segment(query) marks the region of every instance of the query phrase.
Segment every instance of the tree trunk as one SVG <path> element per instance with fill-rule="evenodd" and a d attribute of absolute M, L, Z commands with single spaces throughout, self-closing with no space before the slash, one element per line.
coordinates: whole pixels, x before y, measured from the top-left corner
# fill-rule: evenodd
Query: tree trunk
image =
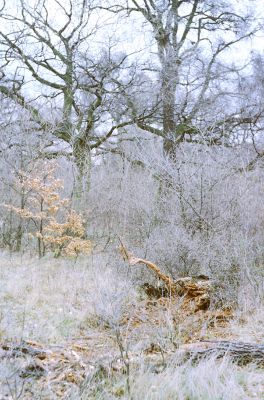
<path fill-rule="evenodd" d="M 15 250 L 16 252 L 20 252 L 21 250 L 22 244 L 23 230 L 22 226 L 22 222 L 21 217 L 19 223 L 16 233 L 15 240 Z"/>
<path fill-rule="evenodd" d="M 163 146 L 165 154 L 167 154 L 170 158 L 174 159 L 175 157 L 176 122 L 176 89 L 178 82 L 178 73 L 177 56 L 175 50 L 172 45 L 168 42 L 164 43 L 162 40 L 158 45 L 159 51 L 159 56 L 162 66 L 161 72 L 162 90 L 161 88 L 162 96 L 162 110 L 163 126 L 164 142 Z"/>
<path fill-rule="evenodd" d="M 39 258 L 43 257 L 45 254 L 45 247 L 43 239 L 43 229 L 44 223 L 43 218 L 41 218 L 39 224 L 39 236 L 37 236 L 38 244 L 38 252 Z M 44 212 L 43 211 L 43 206 L 44 202 L 43 197 L 40 201 L 40 213 Z"/>
<path fill-rule="evenodd" d="M 91 172 L 91 154 L 89 146 L 85 140 L 78 138 L 75 142 L 73 146 L 73 151 L 75 162 L 77 169 L 77 173 L 76 180 L 74 186 L 74 200 L 76 203 L 77 208 L 83 209 L 87 207 L 87 196 L 89 192 L 90 188 Z"/>
<path fill-rule="evenodd" d="M 165 154 L 169 156 L 173 160 L 175 157 L 175 148 L 174 143 L 176 130 L 175 113 L 175 98 L 176 82 L 175 84 L 176 77 L 172 76 L 171 77 L 172 71 L 168 70 L 163 72 L 164 77 L 162 85 L 162 103 L 163 123 L 163 127 L 164 141 L 163 146 Z"/>
<path fill-rule="evenodd" d="M 16 253 L 21 251 L 23 234 L 23 222 L 21 217 L 19 217 L 19 223 L 16 234 L 15 241 L 15 249 Z M 20 206 L 21 210 L 24 210 L 25 208 L 26 200 L 24 191 L 23 189 L 21 195 Z M 22 164 L 22 169 L 23 167 L 23 162 Z"/>

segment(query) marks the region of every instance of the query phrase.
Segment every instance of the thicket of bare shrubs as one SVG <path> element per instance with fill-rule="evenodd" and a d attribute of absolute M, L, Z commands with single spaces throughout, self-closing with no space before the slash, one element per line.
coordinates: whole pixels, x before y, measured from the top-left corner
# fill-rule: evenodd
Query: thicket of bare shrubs
<path fill-rule="evenodd" d="M 154 143 L 143 148 L 138 146 L 137 151 L 115 164 L 111 158 L 95 168 L 93 175 L 92 188 L 89 199 L 91 222 L 90 227 L 107 240 L 108 236 L 113 239 L 115 234 L 121 235 L 126 241 L 140 256 L 153 260 L 175 278 L 180 276 L 206 274 L 219 283 L 219 296 L 223 296 L 225 301 L 244 303 L 244 289 L 253 295 L 252 299 L 261 294 L 263 287 L 263 243 L 264 239 L 263 224 L 263 178 L 261 166 L 252 170 L 247 169 L 250 151 L 247 147 L 238 149 L 201 145 L 184 144 L 178 148 L 176 161 L 172 162 L 162 155 L 158 145 Z"/>
<path fill-rule="evenodd" d="M 174 162 L 164 155 L 158 140 L 144 140 L 136 135 L 133 145 L 123 147 L 122 156 L 110 155 L 97 159 L 91 170 L 91 187 L 85 207 L 87 233 L 97 250 L 116 252 L 117 236 L 122 237 L 128 246 L 140 256 L 153 260 L 166 272 L 174 278 L 182 276 L 205 274 L 217 282 L 218 288 L 218 299 L 226 302 L 243 304 L 245 290 L 254 300 L 260 297 L 263 289 L 264 207 L 262 198 L 264 181 L 261 163 L 252 169 L 248 168 L 248 163 L 251 158 L 250 149 L 246 145 L 238 147 L 212 146 L 185 143 L 178 147 Z M 24 147 L 22 160 L 19 164 L 10 157 L 1 161 L 1 179 L 5 188 L 1 193 L 1 245 L 8 247 L 12 250 L 29 250 L 31 245 L 27 235 L 36 229 L 30 218 L 21 222 L 21 215 L 13 211 L 22 205 L 26 208 L 30 206 L 30 195 L 27 199 L 15 182 L 23 168 L 47 168 L 52 161 L 33 161 Z M 67 174 L 66 189 L 58 188 L 61 198 L 71 197 L 71 192 L 74 185 L 74 176 L 71 172 L 70 160 L 59 159 L 55 162 L 57 166 L 56 177 L 63 180 L 65 170 Z M 153 279 L 147 271 L 135 268 L 133 272 L 139 283 Z M 46 226 L 46 234 L 50 228 Z M 57 241 L 60 234 L 55 235 Z M 117 259 L 115 254 L 113 262 Z"/>

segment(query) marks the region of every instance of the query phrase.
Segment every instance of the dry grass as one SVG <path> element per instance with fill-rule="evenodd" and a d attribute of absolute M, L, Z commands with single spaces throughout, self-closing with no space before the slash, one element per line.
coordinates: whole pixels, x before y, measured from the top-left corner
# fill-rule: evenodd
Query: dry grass
<path fill-rule="evenodd" d="M 133 399 L 137 400 L 144 399 L 152 400 L 165 399 L 185 400 L 189 399 L 196 400 L 218 400 L 223 399 L 227 400 L 252 399 L 259 399 L 263 398 L 264 382 L 263 371 L 257 370 L 254 367 L 240 368 L 231 364 L 227 359 L 220 361 L 210 359 L 199 363 L 197 366 L 193 366 L 188 363 L 182 366 L 168 368 L 165 372 L 160 374 L 146 373 L 142 375 L 137 375 L 133 388 Z"/>
<path fill-rule="evenodd" d="M 123 347 L 131 352 L 139 353 L 151 343 L 159 343 L 164 349 L 183 340 L 182 332 L 186 329 L 181 326 L 174 327 L 169 310 L 163 314 L 161 309 L 156 315 L 153 308 L 144 323 L 132 324 L 134 309 L 140 310 L 142 301 L 131 280 L 111 266 L 105 255 L 74 260 L 45 258 L 40 260 L 26 256 L 21 257 L 2 254 L 0 258 L 0 342 L 26 340 L 37 341 L 47 345 L 55 344 L 69 348 L 80 339 L 89 337 L 87 357 L 94 361 L 102 357 L 120 355 L 120 347 L 117 343 L 117 334 L 121 331 Z M 157 372 L 152 371 L 142 358 L 141 364 L 135 368 L 131 367 L 130 373 L 131 393 L 129 398 L 126 377 L 121 373 L 100 376 L 96 374 L 89 376 L 80 384 L 71 383 L 69 387 L 64 382 L 63 390 L 54 389 L 50 381 L 40 384 L 41 380 L 27 380 L 25 385 L 23 380 L 14 378 L 22 360 L 5 360 L 0 366 L 0 380 L 5 383 L 0 388 L 0 396 L 6 394 L 15 398 L 14 381 L 22 390 L 21 399 L 55 399 L 59 398 L 76 399 L 121 399 L 146 400 L 235 400 L 264 399 L 264 378 L 263 371 L 252 365 L 243 368 L 232 364 L 227 358 L 217 361 L 212 358 L 193 365 L 188 362 L 179 366 L 176 360 Z M 222 329 L 223 338 L 232 338 L 252 342 L 263 342 L 263 317 L 264 307 L 253 313 L 240 313 L 228 327 Z"/>
<path fill-rule="evenodd" d="M 239 340 L 247 342 L 253 342 L 264 343 L 264 310 L 263 306 L 259 305 L 254 312 L 250 311 L 240 314 L 239 312 L 233 324 L 229 328 L 231 335 Z"/>
<path fill-rule="evenodd" d="M 2 255 L 0 261 L 0 276 L 1 280 L 0 303 L 1 328 L 0 332 L 1 338 L 16 339 L 24 339 L 37 340 L 43 342 L 60 342 L 67 338 L 79 335 L 87 318 L 92 311 L 92 305 L 88 300 L 96 291 L 94 275 L 93 259 L 81 259 L 77 261 L 49 258 L 40 260 L 34 257 L 29 258 L 25 256 L 21 258 L 13 256 L 9 257 Z"/>

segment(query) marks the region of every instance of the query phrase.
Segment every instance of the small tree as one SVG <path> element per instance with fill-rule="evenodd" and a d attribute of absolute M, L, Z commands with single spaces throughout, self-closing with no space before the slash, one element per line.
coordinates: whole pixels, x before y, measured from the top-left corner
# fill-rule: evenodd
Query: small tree
<path fill-rule="evenodd" d="M 68 256 L 77 256 L 81 253 L 90 254 L 91 250 L 91 242 L 85 239 L 85 230 L 81 216 L 77 214 L 75 210 L 70 210 L 67 214 L 66 221 L 62 223 L 57 222 L 55 218 L 51 219 L 49 223 L 43 230 L 42 240 L 46 246 L 53 248 L 55 256 L 60 256 L 62 252 Z"/>
<path fill-rule="evenodd" d="M 48 248 L 54 252 L 55 256 L 59 256 L 63 253 L 66 255 L 77 256 L 81 253 L 90 254 L 91 250 L 91 242 L 85 239 L 85 230 L 81 216 L 74 211 L 70 209 L 70 200 L 61 198 L 59 191 L 63 189 L 63 185 L 61 180 L 55 177 L 55 172 L 57 167 L 55 163 L 45 161 L 41 166 L 41 170 L 35 169 L 29 172 L 20 171 L 17 179 L 16 177 L 16 185 L 20 190 L 26 200 L 23 208 L 10 205 L 5 206 L 14 211 L 21 219 L 29 221 L 33 223 L 34 228 L 30 235 L 37 238 L 39 258 L 43 256 Z"/>

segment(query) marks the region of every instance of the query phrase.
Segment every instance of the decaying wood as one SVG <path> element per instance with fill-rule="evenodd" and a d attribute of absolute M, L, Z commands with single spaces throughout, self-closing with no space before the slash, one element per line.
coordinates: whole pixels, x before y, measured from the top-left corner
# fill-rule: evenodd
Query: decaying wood
<path fill-rule="evenodd" d="M 134 255 L 127 250 L 122 242 L 121 241 L 121 245 L 119 249 L 121 254 L 122 255 L 124 260 L 128 262 L 130 265 L 143 264 L 145 265 L 156 274 L 159 279 L 164 282 L 166 286 L 172 290 L 173 290 L 173 280 L 167 275 L 163 274 L 159 267 L 155 264 L 147 260 L 135 257 Z"/>
<path fill-rule="evenodd" d="M 184 296 L 185 300 L 185 305 L 191 301 L 195 301 L 194 310 L 195 311 L 208 309 L 210 302 L 210 295 L 212 287 L 212 283 L 207 277 L 201 276 L 197 278 L 191 277 L 187 277 L 181 278 L 174 280 L 169 276 L 163 273 L 157 265 L 147 260 L 140 258 L 135 257 L 132 253 L 128 251 L 120 239 L 121 244 L 119 248 L 121 254 L 124 260 L 128 262 L 131 265 L 142 264 L 147 266 L 150 270 L 154 272 L 157 277 L 163 282 L 170 296 Z"/>
<path fill-rule="evenodd" d="M 264 345 L 240 342 L 218 341 L 210 341 L 206 342 L 199 342 L 186 345 L 182 345 L 175 351 L 164 351 L 159 345 L 151 344 L 148 348 L 143 351 L 144 356 L 142 360 L 142 354 L 136 353 L 129 353 L 129 361 L 132 368 L 138 369 L 142 362 L 143 361 L 147 370 L 158 373 L 163 372 L 167 366 L 170 366 L 174 364 L 179 365 L 189 360 L 195 364 L 209 357 L 214 357 L 218 359 L 225 357 L 229 357 L 230 361 L 241 366 L 253 363 L 260 368 L 264 368 Z M 104 360 L 101 360 L 101 365 L 105 365 L 105 370 L 109 365 L 115 372 L 123 370 L 125 372 L 122 358 L 117 358 L 113 360 L 106 357 Z"/>
<path fill-rule="evenodd" d="M 108 376 L 110 372 L 115 373 L 121 372 L 126 373 L 124 359 L 116 354 L 110 354 L 104 355 L 96 360 L 90 358 L 85 347 L 76 345 L 55 351 L 51 348 L 46 348 L 38 344 L 32 346 L 30 343 L 24 342 L 20 344 L 2 343 L 0 346 L 4 351 L 2 358 L 14 358 L 19 357 L 24 353 L 26 362 L 18 372 L 20 377 L 46 380 L 48 378 L 53 385 L 65 382 L 73 384 L 79 384 L 84 380 L 86 376 L 92 377 L 96 374 Z M 174 365 L 172 363 L 180 364 L 190 360 L 194 363 L 198 363 L 202 360 L 209 357 L 222 358 L 227 356 L 233 362 L 239 365 L 245 365 L 251 363 L 255 363 L 259 368 L 264 368 L 264 344 L 258 344 L 242 342 L 222 341 L 203 341 L 199 342 L 181 345 L 175 350 L 163 349 L 159 344 L 151 343 L 149 347 L 142 351 L 138 352 L 128 352 L 130 367 L 137 370 L 143 363 L 146 369 L 158 373 L 163 371 L 168 366 Z M 38 354 L 46 354 L 46 360 L 40 360 Z M 11 348 L 14 352 L 10 353 Z"/>
<path fill-rule="evenodd" d="M 200 360 L 203 358 L 215 355 L 218 359 L 225 356 L 231 357 L 232 361 L 240 365 L 245 365 L 249 363 L 254 363 L 259 366 L 264 367 L 264 344 L 256 344 L 241 342 L 219 341 L 204 341 L 202 342 L 192 343 L 190 344 L 182 345 L 179 350 L 185 359 L 191 359 L 195 362 Z"/>

